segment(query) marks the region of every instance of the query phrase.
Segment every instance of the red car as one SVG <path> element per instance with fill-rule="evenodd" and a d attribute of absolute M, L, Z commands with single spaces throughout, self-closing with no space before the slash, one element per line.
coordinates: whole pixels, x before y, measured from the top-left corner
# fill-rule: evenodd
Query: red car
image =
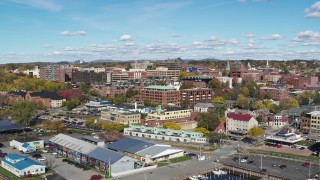
<path fill-rule="evenodd" d="M 7 154 L 8 153 L 0 153 L 0 158 L 4 158 Z"/>
<path fill-rule="evenodd" d="M 304 162 L 306 163 L 303 163 L 304 168 L 305 167 L 309 167 L 311 164 L 308 162 Z"/>
<path fill-rule="evenodd" d="M 277 145 L 277 148 L 282 148 L 284 146 L 281 145 Z"/>

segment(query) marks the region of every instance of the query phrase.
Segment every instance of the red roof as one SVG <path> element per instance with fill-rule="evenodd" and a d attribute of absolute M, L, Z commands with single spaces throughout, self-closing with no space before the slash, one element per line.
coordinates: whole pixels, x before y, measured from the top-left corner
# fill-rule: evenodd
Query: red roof
<path fill-rule="evenodd" d="M 243 114 L 233 113 L 229 113 L 228 115 L 228 119 L 229 118 L 236 120 L 244 121 L 248 121 L 253 117 L 249 114 Z"/>

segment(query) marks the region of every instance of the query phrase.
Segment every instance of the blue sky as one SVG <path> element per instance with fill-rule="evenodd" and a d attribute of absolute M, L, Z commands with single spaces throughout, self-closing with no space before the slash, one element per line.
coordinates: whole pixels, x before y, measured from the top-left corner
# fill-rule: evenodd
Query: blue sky
<path fill-rule="evenodd" d="M 207 58 L 230 59 L 253 59 L 286 60 L 298 58 L 309 59 L 320 59 L 320 1 L 314 0 L 173 0 L 70 0 L 1 0 L 0 5 L 0 31 L 1 35 L 0 52 L 0 63 L 7 63 L 45 61 L 72 61 L 80 59 L 87 61 L 98 59 L 132 60 L 141 59 L 163 59 L 180 57 L 184 59 L 200 59 Z"/>

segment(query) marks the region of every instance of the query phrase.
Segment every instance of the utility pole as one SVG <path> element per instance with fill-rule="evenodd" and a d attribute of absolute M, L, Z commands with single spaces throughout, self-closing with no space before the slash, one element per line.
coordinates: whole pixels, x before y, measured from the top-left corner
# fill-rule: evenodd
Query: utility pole
<path fill-rule="evenodd" d="M 310 179 L 311 167 L 311 161 L 310 163 L 308 175 L 308 179 Z"/>
<path fill-rule="evenodd" d="M 261 156 L 261 161 L 260 166 L 260 170 L 262 170 L 262 154 Z"/>

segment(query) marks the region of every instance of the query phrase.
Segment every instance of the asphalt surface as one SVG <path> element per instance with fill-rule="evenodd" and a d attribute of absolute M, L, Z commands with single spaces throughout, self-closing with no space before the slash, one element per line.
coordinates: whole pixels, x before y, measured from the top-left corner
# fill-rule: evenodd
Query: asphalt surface
<path fill-rule="evenodd" d="M 267 169 L 267 174 L 270 174 L 275 175 L 293 180 L 297 180 L 306 179 L 309 177 L 309 169 L 310 171 L 311 178 L 315 174 L 320 172 L 319 165 L 320 164 L 311 164 L 311 167 L 306 167 L 302 166 L 303 162 L 295 161 L 290 161 L 277 158 L 267 157 L 262 157 L 262 169 Z M 238 156 L 235 156 L 223 159 L 220 161 L 222 164 L 231 165 L 229 166 L 239 167 L 252 170 L 253 171 L 260 171 L 261 165 L 261 156 L 249 156 L 251 155 L 247 156 L 249 160 L 254 158 L 254 163 L 251 164 L 247 162 L 242 163 L 237 160 L 233 160 L 234 157 L 239 158 Z M 287 167 L 282 169 L 278 167 L 280 166 L 279 165 L 286 165 Z M 279 166 L 273 167 L 272 165 L 276 163 Z M 244 158 L 244 156 L 240 156 L 240 159 Z"/>

